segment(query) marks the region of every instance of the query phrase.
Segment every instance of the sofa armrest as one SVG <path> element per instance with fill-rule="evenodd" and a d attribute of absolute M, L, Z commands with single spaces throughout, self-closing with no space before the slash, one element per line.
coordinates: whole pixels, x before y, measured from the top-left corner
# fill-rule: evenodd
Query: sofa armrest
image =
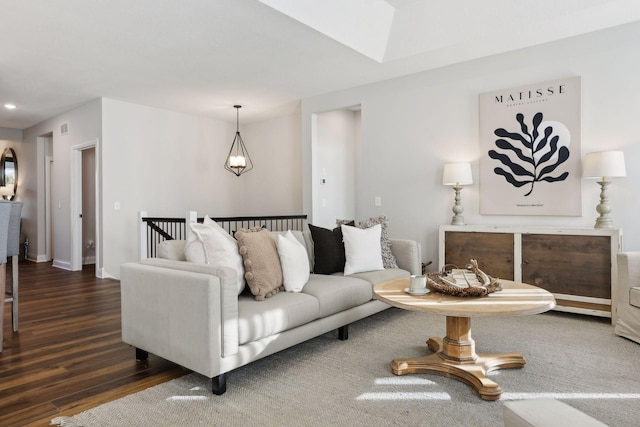
<path fill-rule="evenodd" d="M 633 287 L 640 286 L 640 251 L 636 251 L 634 252 L 621 252 L 617 254 L 618 280 L 618 289 L 617 300 L 618 307 L 629 305 L 629 296 L 630 288 Z"/>
<path fill-rule="evenodd" d="M 193 266 L 183 264 L 174 269 L 171 263 L 186 264 L 190 263 L 168 260 L 149 261 L 144 263 L 128 263 L 121 266 L 122 322 L 122 333 L 123 341 L 205 375 L 215 376 L 221 357 L 238 353 L 238 309 L 237 288 L 234 269 L 222 267 L 202 266 L 205 270 L 211 269 L 219 274 L 204 273 L 190 270 Z"/>
<path fill-rule="evenodd" d="M 421 263 L 421 245 L 416 241 L 405 239 L 391 239 L 391 250 L 398 264 L 399 268 L 409 271 L 413 275 L 420 275 L 422 270 Z"/>
<path fill-rule="evenodd" d="M 213 275 L 219 277 L 221 280 L 223 288 L 233 294 L 234 292 L 237 297 L 238 292 L 236 279 L 237 273 L 235 269 L 228 267 L 216 266 L 208 264 L 196 263 L 171 259 L 159 258 L 147 258 L 140 261 L 141 264 L 172 269 L 199 273 Z"/>

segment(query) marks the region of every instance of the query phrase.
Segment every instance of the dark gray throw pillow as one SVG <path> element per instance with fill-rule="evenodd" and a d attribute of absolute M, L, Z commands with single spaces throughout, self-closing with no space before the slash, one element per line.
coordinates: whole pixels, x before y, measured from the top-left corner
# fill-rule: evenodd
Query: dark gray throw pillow
<path fill-rule="evenodd" d="M 314 274 L 330 274 L 344 271 L 344 267 L 346 262 L 342 232 L 340 227 L 337 227 L 332 230 L 315 226 L 309 223 L 309 227 L 314 245 Z M 348 225 L 354 225 L 353 221 Z"/>

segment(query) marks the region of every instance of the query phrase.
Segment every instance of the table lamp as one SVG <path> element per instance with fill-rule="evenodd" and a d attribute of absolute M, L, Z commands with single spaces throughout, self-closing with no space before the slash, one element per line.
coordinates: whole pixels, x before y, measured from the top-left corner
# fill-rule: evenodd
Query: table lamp
<path fill-rule="evenodd" d="M 471 163 L 448 163 L 444 165 L 443 178 L 443 185 L 453 186 L 455 193 L 455 203 L 452 209 L 454 213 L 452 220 L 451 225 L 465 225 L 464 218 L 462 214 L 463 210 L 460 194 L 463 185 L 469 185 L 473 183 L 471 167 Z"/>
<path fill-rule="evenodd" d="M 626 177 L 626 171 L 623 151 L 608 151 L 604 152 L 595 152 L 586 154 L 584 163 L 583 178 L 600 178 L 599 184 L 601 188 L 600 197 L 600 202 L 595 209 L 600 215 L 597 219 L 594 228 L 613 228 L 613 222 L 610 215 L 611 209 L 608 203 L 607 188 L 609 183 L 606 178 L 611 178 Z"/>

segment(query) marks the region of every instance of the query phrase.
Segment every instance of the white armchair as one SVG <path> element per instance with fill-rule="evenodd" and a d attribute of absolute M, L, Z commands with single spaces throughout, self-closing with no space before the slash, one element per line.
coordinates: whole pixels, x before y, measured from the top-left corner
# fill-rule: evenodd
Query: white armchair
<path fill-rule="evenodd" d="M 640 343 L 640 251 L 635 252 L 622 252 L 617 254 L 618 272 L 617 319 L 614 332 L 618 335 Z"/>

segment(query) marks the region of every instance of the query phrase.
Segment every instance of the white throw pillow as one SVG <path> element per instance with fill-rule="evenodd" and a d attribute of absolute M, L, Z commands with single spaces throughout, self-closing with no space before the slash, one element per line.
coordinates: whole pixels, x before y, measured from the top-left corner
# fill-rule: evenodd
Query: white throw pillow
<path fill-rule="evenodd" d="M 284 235 L 280 234 L 277 237 L 276 243 L 282 269 L 284 286 L 286 291 L 291 292 L 300 292 L 308 281 L 310 269 L 308 257 L 305 246 L 299 242 L 291 231 L 287 231 Z"/>
<path fill-rule="evenodd" d="M 345 250 L 346 263 L 344 269 L 344 275 L 349 275 L 361 272 L 381 270 L 384 270 L 381 251 L 381 245 L 380 241 L 381 233 L 381 225 L 379 224 L 366 229 L 362 229 L 350 226 L 341 225 Z"/>
<path fill-rule="evenodd" d="M 201 263 L 232 268 L 237 271 L 238 289 L 238 295 L 242 292 L 245 286 L 244 273 L 244 269 L 241 256 L 238 251 L 237 242 L 227 232 L 214 222 L 215 225 L 190 222 L 189 224 L 191 231 L 185 247 L 185 258 L 190 262 Z M 208 217 L 204 217 L 206 221 Z"/>

